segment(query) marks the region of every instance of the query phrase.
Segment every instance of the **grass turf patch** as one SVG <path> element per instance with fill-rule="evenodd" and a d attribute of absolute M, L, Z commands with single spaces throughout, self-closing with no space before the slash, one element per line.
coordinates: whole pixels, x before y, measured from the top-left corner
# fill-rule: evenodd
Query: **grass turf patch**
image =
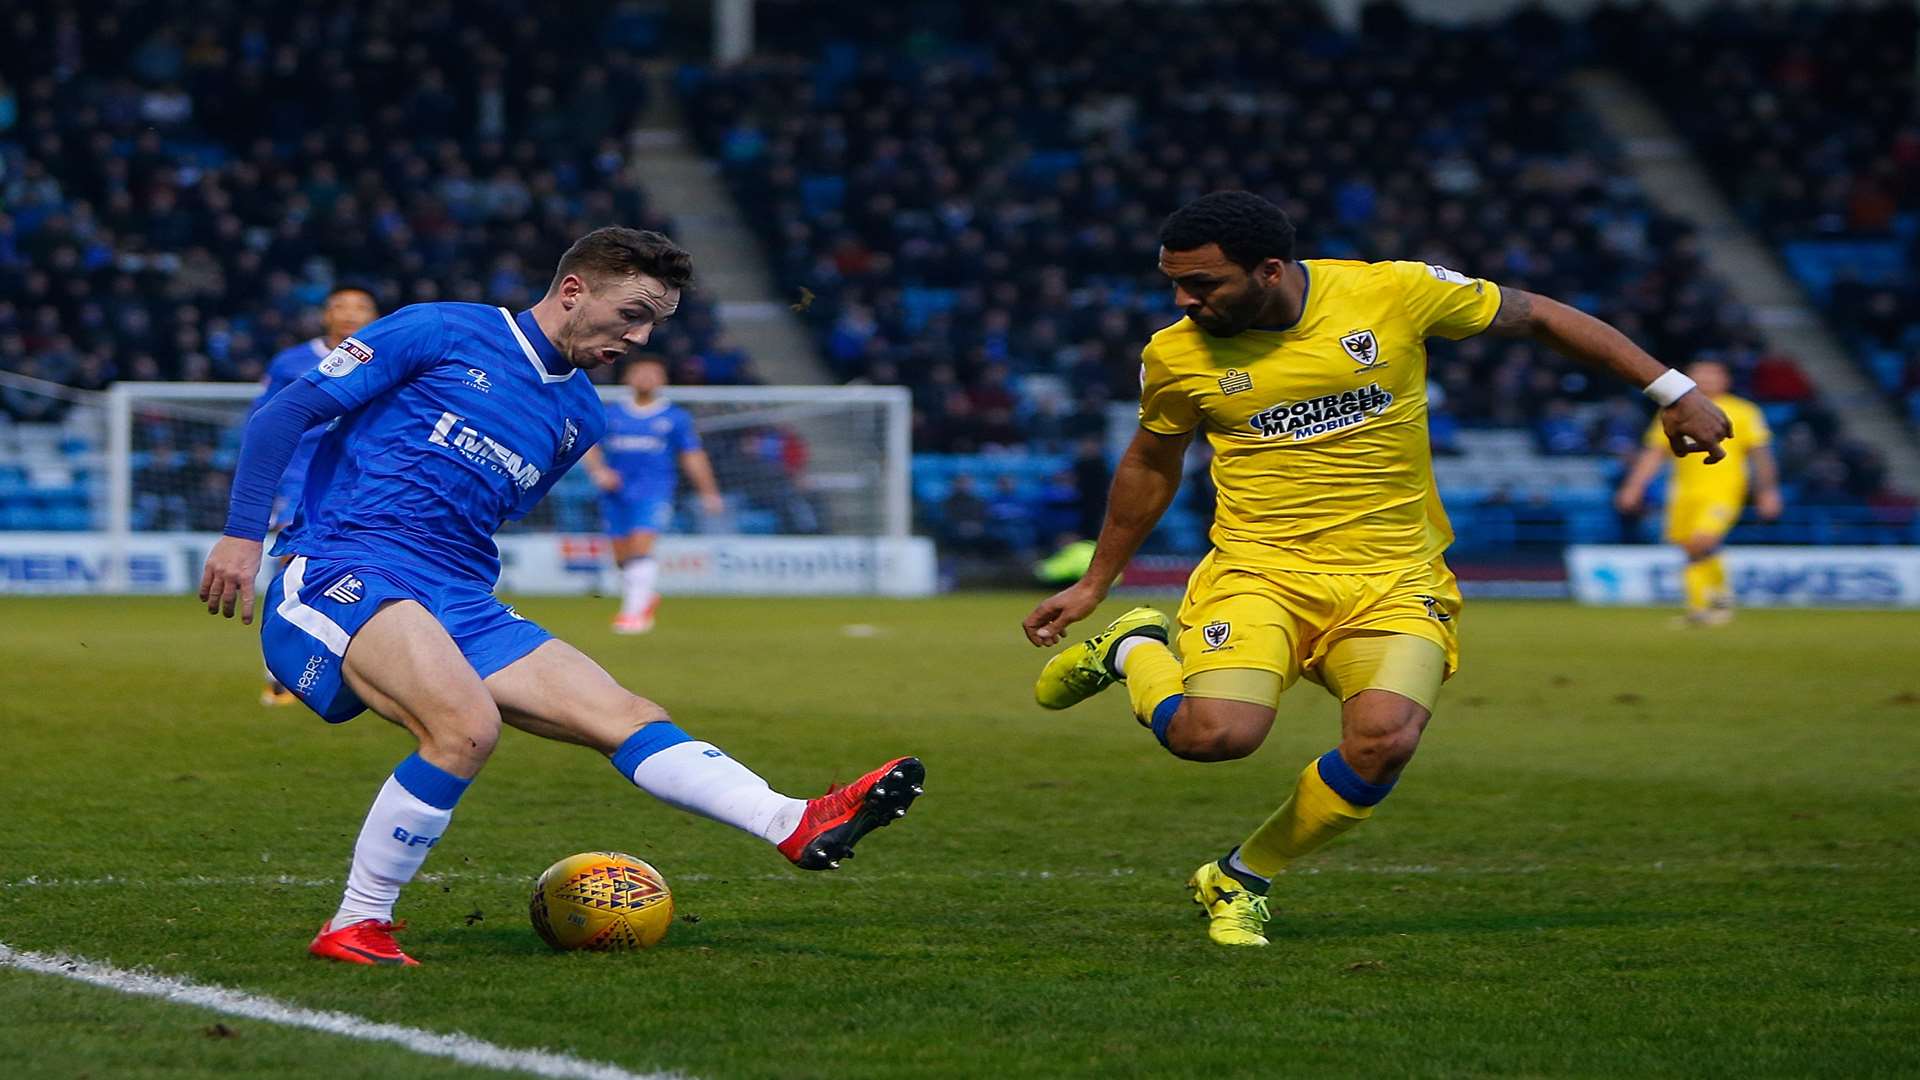
<path fill-rule="evenodd" d="M 1181 885 L 1190 870 L 1240 839 L 1283 798 L 1297 769 L 1337 740 L 1336 709 L 1316 686 L 1291 690 L 1269 743 L 1254 759 L 1212 766 L 1174 761 L 1132 722 L 1117 691 L 1062 715 L 1041 712 L 1029 695 L 1042 656 L 1019 637 L 1025 597 L 968 595 L 931 601 L 669 600 L 653 636 L 613 638 L 602 602 L 530 598 L 519 609 L 600 659 L 619 679 L 792 794 L 813 794 L 902 752 L 927 761 L 928 793 L 905 822 L 873 835 L 840 873 L 803 875 L 756 840 L 653 803 L 591 753 L 509 732 L 400 908 L 419 970 L 371 971 L 307 959 L 303 945 L 334 906 L 361 816 L 386 772 L 412 748 L 402 732 L 370 716 L 333 729 L 299 709 L 261 710 L 254 636 L 177 600 L 0 600 L 0 745 L 7 747 L 0 835 L 0 942 L 153 970 L 408 1025 L 706 1077 L 961 1075 L 1759 1074 L 1892 1075 L 1919 1071 L 1920 895 L 1920 675 L 1910 614 L 1752 611 L 1721 633 L 1668 632 L 1664 613 L 1478 602 L 1463 617 L 1464 663 L 1407 778 L 1374 819 L 1275 884 L 1274 947 L 1243 952 L 1214 948 Z M 0 972 L 0 1058 L 64 1076 L 89 1049 L 115 1060 L 174 1063 L 167 1074 L 440 1075 L 460 1067 L 381 1048 L 298 1032 L 259 1035 L 260 1064 L 234 1064 L 191 1010 Z M 531 878 L 559 856 L 596 847 L 633 851 L 664 871 L 683 917 L 658 950 L 627 956 L 553 955 L 526 925 Z"/>

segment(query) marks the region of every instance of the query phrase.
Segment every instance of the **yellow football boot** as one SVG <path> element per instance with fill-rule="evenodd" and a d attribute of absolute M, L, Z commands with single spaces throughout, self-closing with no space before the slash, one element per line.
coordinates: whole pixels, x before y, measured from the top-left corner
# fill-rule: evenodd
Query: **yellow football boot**
<path fill-rule="evenodd" d="M 1064 650 L 1049 660 L 1035 684 L 1035 696 L 1038 703 L 1048 709 L 1065 709 L 1090 697 L 1112 684 L 1118 678 L 1111 665 L 1113 647 L 1123 638 L 1137 634 L 1166 643 L 1170 640 L 1171 622 L 1168 616 L 1151 607 L 1138 607 L 1127 612 L 1109 624 L 1106 630 Z"/>
<path fill-rule="evenodd" d="M 1266 946 L 1269 942 L 1262 930 L 1270 917 L 1267 897 L 1250 892 L 1244 885 L 1221 869 L 1217 862 L 1209 861 L 1194 872 L 1187 884 L 1194 890 L 1193 899 L 1204 908 L 1210 920 L 1209 938 L 1217 944 L 1235 946 Z"/>

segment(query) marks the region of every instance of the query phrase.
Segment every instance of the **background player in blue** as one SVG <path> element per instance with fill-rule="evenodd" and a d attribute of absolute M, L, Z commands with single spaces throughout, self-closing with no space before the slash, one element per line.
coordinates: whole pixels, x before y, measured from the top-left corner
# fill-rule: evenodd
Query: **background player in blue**
<path fill-rule="evenodd" d="M 658 603 L 656 563 L 651 554 L 656 537 L 671 521 L 679 471 L 684 470 L 699 494 L 703 513 L 714 517 L 725 509 L 711 466 L 688 412 L 659 395 L 667 380 L 667 369 L 660 358 L 644 355 L 630 361 L 622 379 L 634 396 L 607 409 L 607 435 L 583 458 L 595 484 L 602 490 L 602 513 L 623 583 L 623 601 L 612 628 L 616 633 L 637 634 L 652 630 Z"/>
<path fill-rule="evenodd" d="M 322 334 L 281 351 L 270 360 L 261 393 L 250 409 L 249 418 L 276 394 L 314 368 L 346 338 L 380 317 L 376 300 L 368 290 L 355 285 L 339 285 L 326 295 L 321 311 Z M 325 429 L 315 428 L 306 432 L 285 469 L 276 492 L 269 530 L 277 531 L 289 524 L 299 501 L 310 459 Z M 260 699 L 263 705 L 292 705 L 299 700 L 269 673 Z M 280 558 L 274 571 L 283 570 L 288 559 Z"/>
<path fill-rule="evenodd" d="M 916 758 L 899 758 L 812 801 L 786 797 L 724 752 L 681 731 L 661 707 L 622 688 L 595 662 L 520 616 L 493 595 L 500 567 L 492 534 L 506 520 L 524 515 L 604 431 L 605 415 L 592 383 L 577 371 L 616 363 L 674 312 L 691 271 L 691 257 L 659 233 L 605 227 L 580 239 L 563 255 L 547 295 L 526 312 L 456 302 L 412 305 L 342 341 L 316 369 L 276 396 L 250 420 L 234 482 L 226 534 L 209 553 L 200 593 L 210 612 L 252 620 L 253 588 L 275 486 L 303 431 L 338 418 L 317 447 L 299 515 L 274 550 L 294 557 L 267 593 L 261 639 L 269 667 L 316 713 L 335 723 L 369 708 L 411 731 L 419 744 L 381 787 L 359 834 L 342 903 L 308 947 L 316 955 L 363 964 L 413 964 L 394 939 L 393 904 L 442 837 L 456 804 L 489 757 L 504 722 L 538 735 L 595 748 L 635 785 L 668 803 L 761 836 L 802 869 L 832 869 L 868 831 L 905 813 L 925 774 Z"/>

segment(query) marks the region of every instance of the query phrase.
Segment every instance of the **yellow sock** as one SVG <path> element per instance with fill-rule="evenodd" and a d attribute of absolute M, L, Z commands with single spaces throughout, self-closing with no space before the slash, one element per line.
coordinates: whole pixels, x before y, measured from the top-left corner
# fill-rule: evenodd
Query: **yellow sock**
<path fill-rule="evenodd" d="M 1181 664 L 1166 644 L 1144 636 L 1130 649 L 1125 666 L 1125 681 L 1134 713 L 1143 725 L 1153 726 L 1154 710 L 1166 700 L 1183 693 L 1183 678 Z"/>
<path fill-rule="evenodd" d="M 1239 846 L 1239 861 L 1260 876 L 1270 878 L 1285 868 L 1292 860 L 1311 852 L 1370 817 L 1374 807 L 1354 804 L 1335 792 L 1321 776 L 1320 761 L 1316 759 L 1300 772 L 1292 796 Z"/>
<path fill-rule="evenodd" d="M 1691 612 L 1706 611 L 1709 605 L 1714 566 L 1719 561 L 1715 558 L 1687 562 L 1683 572 L 1683 580 L 1687 610 Z"/>
<path fill-rule="evenodd" d="M 1706 598 L 1709 605 L 1721 602 L 1727 596 L 1727 577 L 1724 559 L 1721 554 L 1717 553 L 1701 561 L 1697 565 L 1701 566 L 1705 575 L 1705 586 Z"/>

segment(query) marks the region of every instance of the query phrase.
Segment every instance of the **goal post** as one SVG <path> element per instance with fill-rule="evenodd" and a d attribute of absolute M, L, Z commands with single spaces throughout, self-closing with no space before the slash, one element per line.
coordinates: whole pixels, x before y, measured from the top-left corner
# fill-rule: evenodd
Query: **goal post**
<path fill-rule="evenodd" d="M 911 536 L 911 398 L 903 387 L 687 386 L 669 388 L 664 397 L 689 411 L 713 466 L 727 509 L 712 519 L 699 512 L 689 485 L 682 483 L 673 528 L 660 544 L 663 591 L 736 593 L 837 593 L 920 595 L 933 590 L 931 543 Z M 227 494 L 256 385 L 225 383 L 121 382 L 106 393 L 104 534 L 109 589 L 123 590 L 130 556 L 166 538 L 209 544 L 223 524 Z M 534 513 L 501 529 L 504 588 L 520 592 L 583 592 L 601 587 L 609 553 L 602 539 L 597 490 L 583 468 L 566 474 Z M 599 393 L 610 409 L 629 397 L 625 387 L 606 386 Z"/>

